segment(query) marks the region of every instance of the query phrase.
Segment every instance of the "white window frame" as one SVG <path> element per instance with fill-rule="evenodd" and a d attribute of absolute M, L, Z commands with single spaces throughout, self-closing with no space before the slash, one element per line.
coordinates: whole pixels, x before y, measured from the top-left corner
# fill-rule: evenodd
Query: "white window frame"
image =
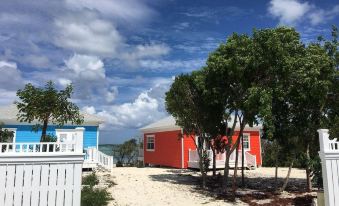
<path fill-rule="evenodd" d="M 18 128 L 3 128 L 1 129 L 6 130 L 14 132 L 13 137 L 13 142 L 11 143 L 16 143 L 16 135 L 17 131 L 16 133 L 17 129 Z"/>
<path fill-rule="evenodd" d="M 243 133 L 243 139 L 246 135 L 247 136 L 248 142 L 248 148 L 244 148 L 244 151 L 250 151 L 251 149 L 250 138 L 250 134 L 248 133 Z M 244 142 L 245 144 L 245 141 Z"/>
<path fill-rule="evenodd" d="M 146 151 L 155 151 L 155 135 L 146 135 Z M 148 144 L 149 138 L 153 138 L 153 146 L 154 144 L 153 149 L 148 149 Z"/>

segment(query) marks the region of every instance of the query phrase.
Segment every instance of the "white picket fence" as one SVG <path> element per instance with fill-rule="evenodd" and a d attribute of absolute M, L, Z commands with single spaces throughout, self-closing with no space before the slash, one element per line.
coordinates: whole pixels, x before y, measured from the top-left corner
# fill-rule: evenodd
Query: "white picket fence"
<path fill-rule="evenodd" d="M 27 143 L 0 143 L 0 206 L 80 206 L 81 194 L 81 189 L 82 167 L 84 161 L 83 144 L 83 128 L 76 128 L 75 131 L 78 138 L 74 141 L 65 143 L 61 142 Z"/>
<path fill-rule="evenodd" d="M 319 154 L 321 159 L 322 167 L 323 183 L 324 187 L 325 205 L 328 206 L 339 206 L 339 143 L 336 138 L 332 140 L 329 139 L 329 130 L 325 129 L 318 129 L 320 144 L 320 150 Z"/>
<path fill-rule="evenodd" d="M 73 155 L 50 155 L 42 154 L 33 156 L 28 154 L 24 155 L 9 155 L 0 157 L 0 205 L 7 206 L 36 206 L 40 205 L 57 206 L 80 206 L 81 182 L 83 155 L 79 154 Z"/>

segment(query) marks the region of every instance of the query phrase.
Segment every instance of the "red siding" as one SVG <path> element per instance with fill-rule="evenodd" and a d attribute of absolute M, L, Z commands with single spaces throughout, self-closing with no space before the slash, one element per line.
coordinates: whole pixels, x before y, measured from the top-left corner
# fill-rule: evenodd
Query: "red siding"
<path fill-rule="evenodd" d="M 253 132 L 248 132 L 246 133 L 250 133 L 250 148 L 251 150 L 249 152 L 254 155 L 256 156 L 257 165 L 260 166 L 262 165 L 261 154 L 261 153 L 260 136 L 258 131 L 251 131 Z"/>
<path fill-rule="evenodd" d="M 250 150 L 248 152 L 251 154 L 256 156 L 256 161 L 258 166 L 261 166 L 262 162 L 261 161 L 261 151 L 260 138 L 259 131 L 244 131 L 243 133 L 251 134 L 250 135 Z M 235 135 L 233 137 L 233 144 L 236 141 L 238 136 L 239 132 L 235 132 Z M 240 149 L 241 151 L 241 147 L 240 145 Z"/>
<path fill-rule="evenodd" d="M 179 138 L 180 130 L 176 130 L 178 131 L 170 131 L 144 134 L 144 162 L 149 164 L 165 166 L 173 167 L 177 168 L 181 168 L 182 164 L 181 151 L 182 151 L 181 144 L 181 139 Z M 147 148 L 146 141 L 147 141 L 146 136 L 149 135 L 154 135 L 155 137 L 155 150 L 153 151 L 147 151 L 146 148 Z"/>
<path fill-rule="evenodd" d="M 190 136 L 184 135 L 184 140 L 183 138 L 184 144 L 184 168 L 188 168 L 189 152 L 190 149 L 193 150 L 197 149 L 196 148 L 194 141 L 194 139 Z"/>

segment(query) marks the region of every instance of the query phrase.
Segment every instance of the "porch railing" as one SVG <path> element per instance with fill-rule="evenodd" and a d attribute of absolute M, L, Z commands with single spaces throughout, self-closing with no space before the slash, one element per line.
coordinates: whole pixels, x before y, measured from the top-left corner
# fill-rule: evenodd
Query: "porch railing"
<path fill-rule="evenodd" d="M 250 152 L 245 152 L 245 158 L 248 166 L 258 167 L 257 166 L 256 156 L 249 153 Z"/>
<path fill-rule="evenodd" d="M 257 166 L 256 161 L 256 156 L 251 154 L 247 151 L 245 151 L 244 165 L 247 166 L 251 167 L 255 167 Z M 192 162 L 199 161 L 199 156 L 197 150 L 189 150 L 189 161 Z M 217 153 L 216 156 L 216 160 L 219 161 L 225 161 L 226 159 L 226 153 Z M 233 152 L 230 157 L 230 163 L 235 163 L 236 156 L 236 152 Z M 241 166 L 242 153 L 243 152 L 239 151 L 238 162 L 238 166 Z M 208 150 L 208 156 L 211 161 L 211 165 L 212 164 L 213 156 L 213 154 L 211 150 Z"/>
<path fill-rule="evenodd" d="M 31 143 L 0 143 L 0 153 L 50 153 L 69 152 L 76 152 L 76 143 L 72 143 L 50 142 L 33 142 Z"/>
<path fill-rule="evenodd" d="M 86 155 L 85 156 L 85 161 L 88 162 L 98 163 L 99 164 L 103 167 L 110 170 L 113 168 L 113 156 L 111 156 L 107 155 L 100 151 L 95 148 L 89 148 L 85 149 L 85 151 Z"/>
<path fill-rule="evenodd" d="M 140 161 L 144 161 L 144 149 L 143 148 L 139 148 L 138 151 L 138 160 Z"/>

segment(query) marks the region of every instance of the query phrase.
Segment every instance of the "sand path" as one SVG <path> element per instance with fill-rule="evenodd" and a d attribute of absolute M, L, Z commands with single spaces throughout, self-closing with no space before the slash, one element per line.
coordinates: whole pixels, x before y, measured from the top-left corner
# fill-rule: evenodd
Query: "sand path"
<path fill-rule="evenodd" d="M 228 203 L 222 200 L 217 200 L 213 197 L 203 194 L 195 189 L 198 182 L 192 182 L 193 178 L 189 175 L 196 176 L 199 174 L 198 173 L 190 170 L 186 170 L 163 168 L 145 168 L 126 167 L 122 168 L 114 168 L 112 173 L 113 181 L 118 184 L 109 189 L 109 191 L 114 199 L 110 205 L 111 206 L 158 206 L 167 205 L 184 206 L 205 205 L 207 206 L 248 205 L 237 200 L 237 204 Z M 255 170 L 246 170 L 246 176 L 251 177 L 274 177 L 275 168 L 258 168 Z M 291 178 L 305 178 L 305 173 L 303 170 L 293 169 L 291 174 Z M 279 177 L 283 178 L 287 173 L 287 168 L 279 168 Z"/>
<path fill-rule="evenodd" d="M 167 205 L 186 206 L 197 205 L 216 206 L 235 205 L 233 204 L 226 203 L 222 200 L 217 200 L 195 191 L 194 189 L 195 185 L 188 181 L 187 177 L 179 175 L 182 171 L 187 174 L 188 171 L 182 170 L 177 170 L 162 168 L 114 168 L 113 174 L 114 178 L 113 179 L 117 185 L 113 186 L 110 191 L 116 203 L 112 203 L 111 205 L 127 206 L 135 205 L 142 206 L 154 206 Z M 195 173 L 189 171 L 193 176 Z"/>

